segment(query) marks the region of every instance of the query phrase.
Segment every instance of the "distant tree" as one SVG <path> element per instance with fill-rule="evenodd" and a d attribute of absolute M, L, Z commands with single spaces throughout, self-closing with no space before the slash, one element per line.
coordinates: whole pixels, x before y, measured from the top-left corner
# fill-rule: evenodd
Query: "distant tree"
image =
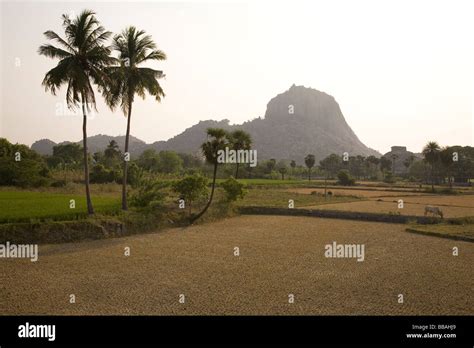
<path fill-rule="evenodd" d="M 294 171 L 297 165 L 295 161 L 296 160 L 291 160 L 290 164 L 291 170 L 291 175 L 294 176 Z"/>
<path fill-rule="evenodd" d="M 428 182 L 428 178 L 430 170 L 428 163 L 424 161 L 415 161 L 409 168 L 409 177 L 411 177 L 418 181 L 422 182 L 423 181 Z"/>
<path fill-rule="evenodd" d="M 307 167 L 309 172 L 308 173 L 308 179 L 310 182 L 311 178 L 311 170 L 314 166 L 315 162 L 315 156 L 311 154 L 308 154 L 304 159 L 306 167 Z"/>
<path fill-rule="evenodd" d="M 331 154 L 319 162 L 319 165 L 322 170 L 327 173 L 327 176 L 332 178 L 336 176 L 336 175 L 342 167 L 342 161 L 341 157 L 335 154 Z"/>
<path fill-rule="evenodd" d="M 59 62 L 56 67 L 47 72 L 42 83 L 46 90 L 55 95 L 57 90 L 63 85 L 67 85 L 66 98 L 68 108 L 74 109 L 78 106 L 82 106 L 83 118 L 83 152 L 87 207 L 89 215 L 94 213 L 90 195 L 87 138 L 87 111 L 90 111 L 90 106 L 96 107 L 94 91 L 92 87 L 93 82 L 102 88 L 108 79 L 104 69 L 114 61 L 110 54 L 110 49 L 105 45 L 110 35 L 98 22 L 93 11 L 85 10 L 72 20 L 66 15 L 62 15 L 65 40 L 51 30 L 44 33 L 47 39 L 56 41 L 61 47 L 57 47 L 50 44 L 40 46 L 38 53 L 53 59 L 58 58 Z"/>
<path fill-rule="evenodd" d="M 393 153 L 393 154 L 390 155 L 390 158 L 392 162 L 392 165 L 391 170 L 394 175 L 396 171 L 395 165 L 396 167 L 396 161 L 399 157 L 398 155 Z"/>
<path fill-rule="evenodd" d="M 357 156 L 353 156 L 349 157 L 349 172 L 354 176 L 359 179 L 364 175 L 364 171 L 365 167 L 364 163 L 365 161 L 365 157 L 358 155 Z"/>
<path fill-rule="evenodd" d="M 81 163 L 83 154 L 83 149 L 79 144 L 73 143 L 66 144 L 59 144 L 53 147 L 53 157 L 60 158 L 62 163 L 68 165 L 72 165 L 76 164 Z"/>
<path fill-rule="evenodd" d="M 119 164 L 122 156 L 122 154 L 116 141 L 115 140 L 111 140 L 108 145 L 104 151 L 104 161 L 106 166 L 111 167 L 115 166 L 115 165 Z"/>
<path fill-rule="evenodd" d="M 249 134 L 242 130 L 236 130 L 229 134 L 229 142 L 231 146 L 232 149 L 236 151 L 246 150 L 250 150 L 251 149 L 252 141 L 250 134 Z M 237 162 L 236 165 L 235 178 L 238 179 L 239 166 L 240 162 Z"/>
<path fill-rule="evenodd" d="M 284 175 L 287 173 L 288 169 L 286 163 L 284 161 L 280 161 L 277 166 L 277 169 L 278 171 L 281 175 L 282 180 L 284 180 Z"/>
<path fill-rule="evenodd" d="M 371 155 L 366 158 L 366 161 L 375 165 L 378 165 L 380 163 L 380 159 L 379 159 L 376 157 L 372 155 Z"/>
<path fill-rule="evenodd" d="M 202 158 L 197 157 L 199 156 L 183 153 L 178 153 L 178 156 L 182 159 L 183 163 L 183 167 L 186 169 L 189 169 L 194 168 L 192 169 L 200 168 L 202 167 L 204 162 L 203 162 Z"/>
<path fill-rule="evenodd" d="M 146 92 L 155 98 L 158 103 L 165 94 L 158 81 L 163 76 L 162 71 L 155 70 L 150 68 L 140 67 L 142 63 L 165 60 L 167 55 L 162 51 L 158 49 L 151 37 L 142 30 L 137 30 L 135 27 L 131 26 L 124 30 L 121 34 L 114 36 L 112 48 L 118 52 L 118 60 L 121 65 L 108 67 L 106 70 L 110 82 L 104 90 L 104 95 L 109 106 L 113 111 L 119 104 L 127 120 L 127 126 L 126 130 L 124 155 L 129 154 L 130 122 L 131 124 L 132 107 L 134 100 L 136 94 L 144 99 Z M 127 184 L 128 162 L 125 158 L 123 162 L 122 203 L 122 209 L 127 211 Z"/>
<path fill-rule="evenodd" d="M 177 173 L 181 171 L 183 167 L 183 161 L 180 156 L 176 153 L 172 151 L 160 151 L 158 158 L 158 170 L 163 173 L 169 174 L 173 173 Z"/>
<path fill-rule="evenodd" d="M 386 172 L 390 170 L 392 166 L 392 161 L 386 157 L 384 156 L 383 155 L 380 159 L 380 169 L 384 177 L 386 176 Z"/>
<path fill-rule="evenodd" d="M 201 147 L 204 156 L 209 164 L 213 165 L 213 176 L 211 192 L 209 199 L 206 205 L 203 210 L 191 219 L 191 223 L 195 221 L 201 217 L 205 213 L 209 207 L 212 201 L 214 193 L 218 166 L 218 154 L 219 150 L 225 150 L 225 147 L 229 145 L 228 142 L 228 135 L 226 131 L 222 129 L 218 128 L 207 128 L 207 141 L 202 144 Z"/>
<path fill-rule="evenodd" d="M 74 143 L 69 143 L 65 144 L 59 144 L 53 147 L 53 155 L 46 162 L 53 167 L 58 167 L 62 168 L 64 176 L 64 183 L 66 183 L 68 170 L 74 169 L 83 164 L 83 151 L 82 147 L 78 144 Z"/>
<path fill-rule="evenodd" d="M 452 188 L 452 171 L 454 162 L 453 161 L 453 151 L 448 147 L 444 147 L 446 148 L 441 149 L 439 155 L 440 162 L 443 167 L 445 171 L 448 182 L 450 188 Z"/>
<path fill-rule="evenodd" d="M 369 176 L 376 177 L 378 169 L 379 163 L 380 163 L 380 159 L 372 155 L 370 155 L 365 159 L 366 165 L 368 168 Z"/>
<path fill-rule="evenodd" d="M 267 170 L 270 175 L 274 170 L 276 166 L 276 160 L 272 158 L 273 159 L 268 160 L 266 163 Z"/>
<path fill-rule="evenodd" d="M 426 144 L 422 151 L 423 157 L 424 155 L 424 160 L 429 164 L 431 169 L 430 174 L 430 175 L 432 190 L 434 192 L 435 170 L 437 164 L 440 158 L 440 146 L 435 142 L 431 141 Z"/>
<path fill-rule="evenodd" d="M 405 167 L 407 171 L 407 173 L 410 167 L 413 163 L 415 160 L 415 156 L 413 155 L 408 156 L 404 161 L 403 164 Z"/>
<path fill-rule="evenodd" d="M 159 155 L 156 150 L 152 149 L 146 149 L 146 150 L 142 152 L 137 161 L 138 166 L 142 168 L 147 171 L 154 172 L 158 171 L 158 170 L 160 159 Z"/>
<path fill-rule="evenodd" d="M 470 179 L 474 178 L 474 147 L 468 146 L 463 147 L 459 146 L 452 146 L 450 148 L 453 153 L 456 152 L 458 157 L 454 163 L 451 169 L 455 182 L 462 183 L 469 183 Z"/>
<path fill-rule="evenodd" d="M 320 169 L 324 172 L 325 178 L 325 190 L 324 194 L 326 198 L 327 196 L 327 181 L 330 177 L 334 177 L 342 165 L 342 162 L 341 157 L 335 154 L 331 154 L 319 162 Z"/>

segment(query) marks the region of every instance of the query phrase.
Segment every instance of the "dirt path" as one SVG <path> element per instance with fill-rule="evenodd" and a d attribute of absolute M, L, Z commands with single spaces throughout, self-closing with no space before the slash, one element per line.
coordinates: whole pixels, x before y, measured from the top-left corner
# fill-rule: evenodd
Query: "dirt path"
<path fill-rule="evenodd" d="M 406 233 L 403 225 L 298 217 L 258 216 L 242 216 L 215 223 L 126 238 L 87 242 L 65 245 L 40 246 L 40 259 L 37 263 L 16 259 L 0 259 L 0 314 L 468 314 L 474 314 L 474 300 L 472 293 L 474 286 L 474 244 Z M 324 257 L 325 245 L 333 242 L 365 245 L 365 260 L 359 263 L 354 259 L 332 259 Z M 131 257 L 124 256 L 124 247 L 131 247 Z M 453 246 L 459 247 L 459 256 L 452 256 Z M 76 295 L 76 304 L 69 304 L 70 294 Z M 295 294 L 294 304 L 288 303 L 288 294 Z M 185 294 L 185 304 L 179 303 L 179 294 Z M 398 303 L 398 294 L 404 294 L 404 304 Z M 234 256 L 234 247 L 239 247 L 241 256 Z"/>

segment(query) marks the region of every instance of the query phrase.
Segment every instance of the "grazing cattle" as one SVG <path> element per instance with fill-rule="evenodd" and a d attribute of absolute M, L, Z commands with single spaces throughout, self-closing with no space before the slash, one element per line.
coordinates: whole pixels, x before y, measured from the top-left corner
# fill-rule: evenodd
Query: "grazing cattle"
<path fill-rule="evenodd" d="M 425 216 L 429 213 L 433 214 L 433 216 L 441 216 L 439 217 L 443 218 L 443 214 L 442 210 L 438 207 L 432 206 L 427 206 L 426 205 L 424 214 Z"/>

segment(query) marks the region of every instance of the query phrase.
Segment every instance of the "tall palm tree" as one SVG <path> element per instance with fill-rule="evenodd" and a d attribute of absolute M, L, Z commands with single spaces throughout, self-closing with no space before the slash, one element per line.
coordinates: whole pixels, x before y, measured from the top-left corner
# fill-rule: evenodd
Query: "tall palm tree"
<path fill-rule="evenodd" d="M 431 182 L 432 190 L 434 193 L 434 173 L 436 164 L 439 160 L 440 155 L 440 151 L 441 149 L 437 142 L 435 142 L 431 141 L 426 144 L 422 151 L 425 161 L 429 163 L 431 168 Z"/>
<path fill-rule="evenodd" d="M 312 154 L 308 154 L 305 158 L 304 160 L 307 167 L 309 171 L 308 178 L 309 182 L 311 179 L 311 170 L 315 163 L 315 156 Z"/>
<path fill-rule="evenodd" d="M 229 139 L 231 143 L 232 147 L 232 149 L 236 151 L 243 150 L 249 150 L 251 149 L 252 141 L 250 134 L 249 134 L 242 130 L 235 130 L 235 131 L 229 134 Z M 238 179 L 239 166 L 240 162 L 236 162 L 236 167 L 235 178 Z"/>
<path fill-rule="evenodd" d="M 291 173 L 292 177 L 294 175 L 294 171 L 296 167 L 296 163 L 295 160 L 291 160 L 290 165 L 291 169 Z"/>
<path fill-rule="evenodd" d="M 104 92 L 107 104 L 113 111 L 118 104 L 127 118 L 127 123 L 124 154 L 126 157 L 129 152 L 130 122 L 131 124 L 132 107 L 134 100 L 136 94 L 144 100 L 146 91 L 159 102 L 166 95 L 157 80 L 164 76 L 162 71 L 144 67 L 139 67 L 140 64 L 152 61 L 160 61 L 166 59 L 166 54 L 162 51 L 158 49 L 152 38 L 143 31 L 132 26 L 127 28 L 120 34 L 115 36 L 113 40 L 112 48 L 118 52 L 118 58 L 120 65 L 107 68 L 107 74 L 109 75 L 111 83 Z M 128 160 L 124 156 L 123 170 L 122 193 L 122 209 L 127 211 L 127 184 Z"/>
<path fill-rule="evenodd" d="M 83 116 L 83 149 L 87 207 L 89 215 L 94 213 L 90 195 L 87 138 L 87 112 L 91 111 L 91 106 L 97 111 L 94 91 L 92 87 L 93 82 L 101 89 L 104 85 L 107 79 L 103 69 L 114 61 L 110 56 L 110 49 L 105 44 L 111 33 L 105 30 L 97 20 L 93 11 L 85 10 L 72 20 L 66 15 L 62 16 L 65 39 L 52 31 L 47 31 L 43 34 L 49 39 L 56 42 L 59 47 L 48 44 L 41 45 L 37 53 L 55 59 L 59 59 L 57 66 L 47 72 L 41 84 L 55 96 L 57 90 L 63 85 L 67 85 L 66 100 L 68 107 L 73 110 L 81 105 Z"/>
<path fill-rule="evenodd" d="M 213 165 L 213 178 L 211 192 L 210 197 L 205 207 L 201 212 L 191 219 L 191 223 L 195 221 L 201 217 L 205 213 L 209 207 L 212 201 L 215 189 L 215 185 L 218 165 L 218 150 L 224 150 L 226 146 L 228 146 L 229 135 L 225 130 L 218 128 L 207 128 L 207 141 L 201 145 L 201 149 L 203 154 L 205 158 L 208 163 Z"/>

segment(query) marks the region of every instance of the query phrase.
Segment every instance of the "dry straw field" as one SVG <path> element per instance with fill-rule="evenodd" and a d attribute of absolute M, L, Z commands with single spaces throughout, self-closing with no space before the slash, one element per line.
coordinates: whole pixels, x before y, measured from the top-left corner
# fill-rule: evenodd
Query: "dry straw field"
<path fill-rule="evenodd" d="M 395 214 L 421 216 L 424 215 L 425 204 L 417 203 L 408 203 L 412 200 L 407 198 L 403 203 L 403 208 L 398 208 L 398 201 L 373 201 L 375 200 L 357 202 L 339 203 L 304 207 L 310 209 L 317 209 L 336 210 L 358 212 L 369 212 L 376 213 Z M 474 216 L 474 208 L 469 207 L 449 206 L 440 206 L 445 218 L 450 218 L 470 216 Z"/>
<path fill-rule="evenodd" d="M 390 315 L 441 314 L 473 314 L 474 308 L 473 287 L 474 244 L 406 233 L 404 225 L 299 217 L 261 216 L 241 216 L 198 226 L 124 238 L 69 244 L 40 246 L 40 260 L 35 263 L 25 260 L 8 259 L 1 262 L 0 312 L 4 314 L 173 314 L 179 315 L 200 314 L 386 314 Z M 334 242 L 365 244 L 365 261 L 359 263 L 354 259 L 329 259 L 324 256 L 324 245 Z M 76 295 L 76 304 L 69 304 L 69 294 Z M 288 294 L 295 294 L 295 304 L 288 303 Z M 453 246 L 459 247 L 459 256 L 452 256 Z M 404 304 L 397 303 L 398 294 L 404 294 Z M 127 246 L 131 248 L 131 256 L 124 256 L 124 250 Z M 239 247 L 241 256 L 234 256 L 234 247 Z M 185 303 L 179 303 L 179 294 L 185 294 Z"/>
<path fill-rule="evenodd" d="M 419 216 L 424 215 L 425 206 L 430 205 L 438 206 L 443 212 L 445 218 L 453 218 L 474 216 L 474 195 L 448 195 L 430 194 L 419 192 L 400 192 L 388 190 L 384 190 L 370 189 L 371 190 L 343 188 L 341 189 L 328 189 L 333 193 L 333 197 L 328 199 L 329 204 L 321 205 L 313 205 L 307 206 L 304 208 L 315 209 L 338 210 L 356 212 L 366 212 L 392 214 L 411 215 Z M 293 188 L 286 191 L 291 192 L 310 195 L 315 192 L 322 194 L 325 189 L 299 188 Z M 352 202 L 330 203 L 330 200 L 343 196 L 355 196 L 365 200 L 364 201 Z M 399 209 L 399 200 L 403 200 L 403 207 Z"/>

